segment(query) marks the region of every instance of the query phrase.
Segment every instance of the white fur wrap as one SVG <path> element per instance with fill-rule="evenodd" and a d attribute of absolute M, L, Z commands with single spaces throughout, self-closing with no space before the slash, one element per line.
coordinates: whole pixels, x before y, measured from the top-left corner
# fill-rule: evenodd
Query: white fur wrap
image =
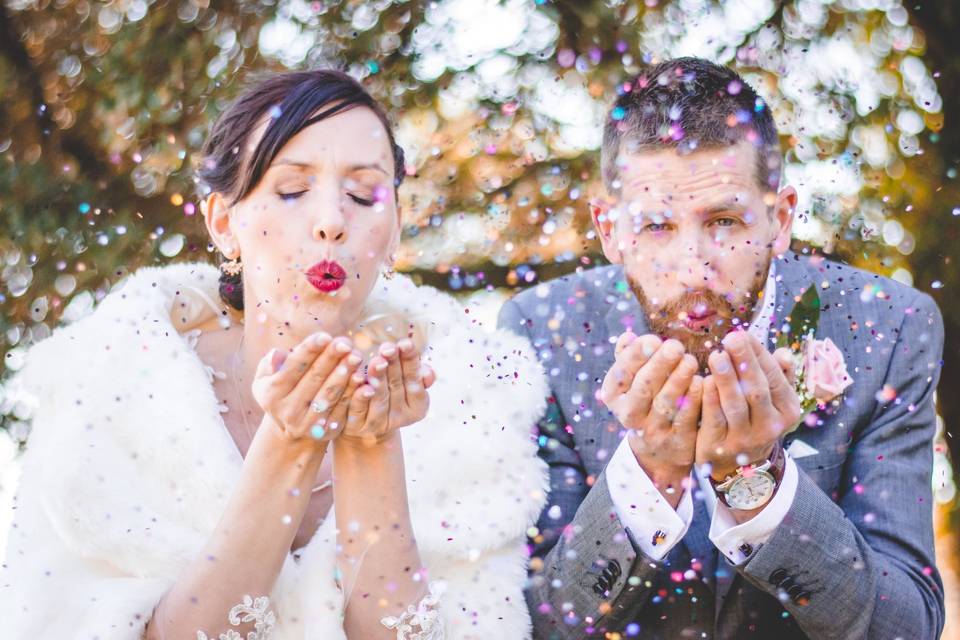
<path fill-rule="evenodd" d="M 32 347 L 10 391 L 32 406 L 32 431 L 25 454 L 4 567 L 0 572 L 0 621 L 5 639 L 138 640 L 154 607 L 185 565 L 195 559 L 218 522 L 243 462 L 222 421 L 209 376 L 187 337 L 176 330 L 215 313 L 194 291 L 217 301 L 218 269 L 202 262 L 143 268 L 115 287 L 93 312 Z M 438 373 L 426 419 L 402 431 L 410 507 L 417 541 L 431 579 L 442 579 L 449 585 L 441 605 L 449 638 L 528 638 L 529 620 L 521 590 L 527 573 L 523 536 L 544 503 L 547 485 L 545 465 L 536 457 L 529 430 L 545 409 L 546 381 L 526 340 L 507 332 L 484 332 L 450 296 L 400 277 L 377 282 L 369 302 L 377 308 L 416 316 L 426 323 L 426 360 Z M 326 640 L 342 638 L 343 597 L 335 583 L 335 524 L 331 514 L 296 559 L 289 554 L 270 599 L 279 620 L 274 640 Z"/>

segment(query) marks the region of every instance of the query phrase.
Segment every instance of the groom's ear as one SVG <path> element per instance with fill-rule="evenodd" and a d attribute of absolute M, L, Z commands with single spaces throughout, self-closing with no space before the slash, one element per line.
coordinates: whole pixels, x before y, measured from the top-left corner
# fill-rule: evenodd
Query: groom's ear
<path fill-rule="evenodd" d="M 613 264 L 618 264 L 623 261 L 616 236 L 615 219 L 610 215 L 613 208 L 611 200 L 604 198 L 598 198 L 589 203 L 591 218 L 601 244 L 602 251 L 607 259 Z"/>
<path fill-rule="evenodd" d="M 781 255 L 789 249 L 792 235 L 792 227 L 794 215 L 798 200 L 798 194 L 792 186 L 786 186 L 777 193 L 774 207 L 775 225 L 775 235 L 772 242 L 774 255 Z"/>

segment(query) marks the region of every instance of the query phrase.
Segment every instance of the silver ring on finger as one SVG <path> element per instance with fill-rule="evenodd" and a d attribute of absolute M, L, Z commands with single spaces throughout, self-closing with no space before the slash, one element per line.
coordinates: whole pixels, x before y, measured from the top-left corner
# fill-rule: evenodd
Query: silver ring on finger
<path fill-rule="evenodd" d="M 315 400 L 310 403 L 311 410 L 317 413 L 325 413 L 330 408 L 329 403 L 322 399 L 320 400 Z"/>

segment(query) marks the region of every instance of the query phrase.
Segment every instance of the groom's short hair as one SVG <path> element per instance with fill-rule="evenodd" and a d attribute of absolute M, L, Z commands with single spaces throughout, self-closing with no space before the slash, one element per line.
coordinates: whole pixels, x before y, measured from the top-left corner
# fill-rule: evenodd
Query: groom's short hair
<path fill-rule="evenodd" d="M 762 189 L 778 190 L 782 161 L 778 133 L 768 106 L 738 73 L 728 68 L 699 58 L 683 57 L 650 66 L 629 83 L 620 85 L 619 96 L 607 114 L 601 153 L 601 169 L 604 183 L 612 193 L 619 192 L 617 159 L 624 147 L 630 152 L 674 148 L 682 154 L 700 149 L 733 145 L 748 140 L 756 150 L 756 178 Z"/>

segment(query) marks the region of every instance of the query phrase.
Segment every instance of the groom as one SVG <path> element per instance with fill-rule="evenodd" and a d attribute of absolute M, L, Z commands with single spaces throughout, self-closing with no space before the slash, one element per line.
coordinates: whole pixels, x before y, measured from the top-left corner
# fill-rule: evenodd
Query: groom
<path fill-rule="evenodd" d="M 942 584 L 934 563 L 931 475 L 935 412 L 933 397 L 939 376 L 943 337 L 941 314 L 929 296 L 892 280 L 825 259 L 788 251 L 796 191 L 779 187 L 782 155 L 769 108 L 736 73 L 706 61 L 686 58 L 655 65 L 622 90 L 606 122 L 601 156 L 606 199 L 592 207 L 593 222 L 611 266 L 584 270 L 524 292 L 504 306 L 499 324 L 529 337 L 552 383 L 547 415 L 538 426 L 540 453 L 551 468 L 551 495 L 531 539 L 534 551 L 527 595 L 537 638 L 937 638 L 944 623 Z M 802 420 L 793 364 L 787 349 L 771 352 L 777 338 L 791 326 L 791 311 L 809 288 L 819 295 L 817 374 L 826 372 L 815 389 L 822 405 Z"/>

